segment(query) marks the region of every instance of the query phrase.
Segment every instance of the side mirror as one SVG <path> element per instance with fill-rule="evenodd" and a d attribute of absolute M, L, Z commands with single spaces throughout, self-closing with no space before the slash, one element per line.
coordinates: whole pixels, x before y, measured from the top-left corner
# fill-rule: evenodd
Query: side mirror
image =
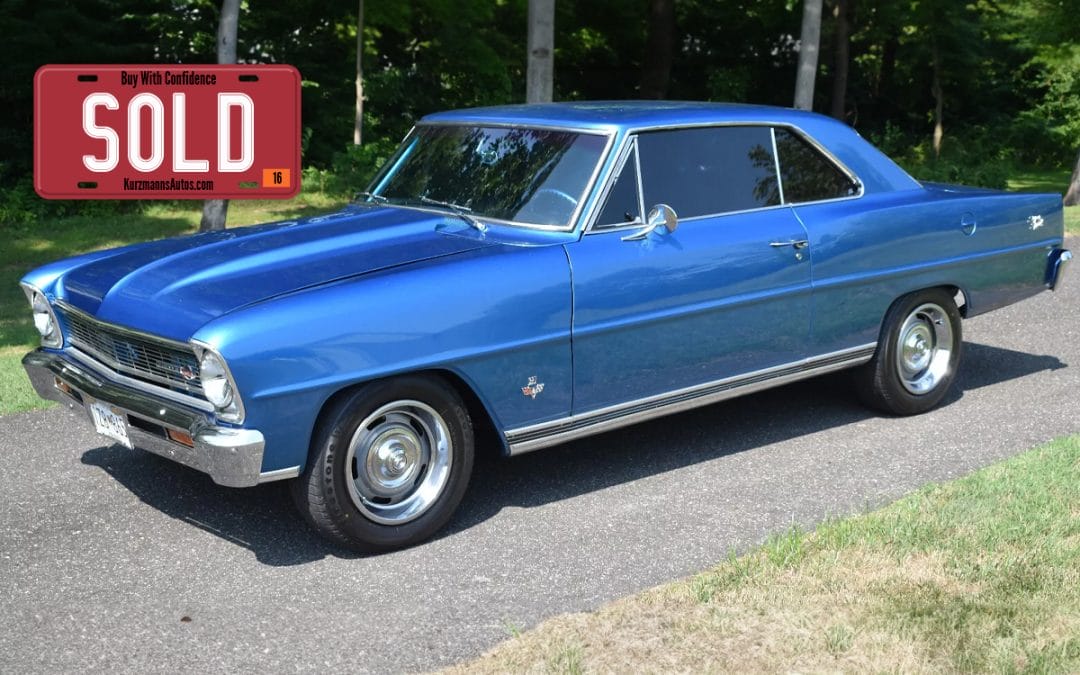
<path fill-rule="evenodd" d="M 645 238 L 654 231 L 663 226 L 669 233 L 674 232 L 678 224 L 677 216 L 674 210 L 670 206 L 661 203 L 656 205 L 649 211 L 645 226 L 641 229 L 633 233 L 622 238 L 623 241 L 629 241 L 640 240 Z"/>

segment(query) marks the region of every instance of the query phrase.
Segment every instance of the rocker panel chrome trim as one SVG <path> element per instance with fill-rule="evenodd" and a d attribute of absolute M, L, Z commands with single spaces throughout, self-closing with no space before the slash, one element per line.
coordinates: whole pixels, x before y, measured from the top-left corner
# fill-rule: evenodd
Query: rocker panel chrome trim
<path fill-rule="evenodd" d="M 300 465 L 281 469 L 259 473 L 258 484 L 282 480 L 296 478 L 300 475 L 301 471 Z"/>
<path fill-rule="evenodd" d="M 516 455 L 659 417 L 706 405 L 864 363 L 871 359 L 876 349 L 876 342 L 860 346 L 682 389 L 671 392 L 611 406 L 552 421 L 509 430 L 505 433 L 510 456 Z"/>

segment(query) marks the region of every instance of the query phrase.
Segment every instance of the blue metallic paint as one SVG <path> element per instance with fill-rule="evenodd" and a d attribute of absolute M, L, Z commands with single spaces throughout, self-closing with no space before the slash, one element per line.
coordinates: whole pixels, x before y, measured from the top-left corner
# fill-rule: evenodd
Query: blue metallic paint
<path fill-rule="evenodd" d="M 501 245 L 475 250 L 439 260 L 372 274 L 247 307 L 205 325 L 194 337 L 216 347 L 228 361 L 249 413 L 245 425 L 262 430 L 268 441 L 264 471 L 303 463 L 314 420 L 323 403 L 335 392 L 359 382 L 409 371 L 447 370 L 461 377 L 479 395 L 499 429 L 558 418 L 570 414 L 573 394 L 570 345 L 571 290 L 566 257 L 560 246 L 525 247 Z M 520 391 L 533 375 L 546 385 L 542 395 L 532 399 Z"/>
<path fill-rule="evenodd" d="M 222 314 L 296 290 L 368 272 L 490 245 L 487 241 L 446 235 L 461 228 L 460 223 L 443 215 L 400 209 L 353 206 L 334 214 L 297 221 L 223 231 L 146 243 L 68 270 L 57 293 L 72 304 L 102 320 L 178 340 L 187 340 L 199 327 Z M 159 311 L 146 312 L 147 304 Z"/>
<path fill-rule="evenodd" d="M 788 207 L 749 213 L 687 220 L 672 233 L 655 233 L 639 241 L 621 241 L 627 231 L 596 232 L 567 247 L 574 278 L 575 413 L 805 358 L 810 327 L 810 261 L 797 259 L 791 247 L 769 247 L 769 242 L 805 239 L 805 231 Z"/>
<path fill-rule="evenodd" d="M 535 125 L 585 129 L 612 134 L 615 139 L 571 232 L 542 231 L 497 224 L 482 234 L 452 215 L 419 209 L 354 206 L 329 216 L 147 243 L 52 263 L 26 275 L 25 282 L 111 322 L 177 340 L 193 338 L 212 345 L 227 359 L 248 411 L 244 426 L 261 430 L 267 441 L 263 472 L 304 464 L 314 423 L 323 404 L 341 389 L 375 378 L 416 370 L 452 372 L 476 393 L 498 430 L 521 428 L 729 376 L 874 343 L 888 305 L 906 292 L 937 285 L 963 290 L 969 315 L 988 311 L 1045 289 L 1048 252 L 1062 244 L 1063 222 L 1059 195 L 1020 195 L 919 184 L 844 124 L 810 113 L 766 107 L 668 102 L 512 106 L 440 113 L 422 123 Z M 685 221 L 671 234 L 656 233 L 641 241 L 621 241 L 624 231 L 584 233 L 622 146 L 637 129 L 739 123 L 786 125 L 806 133 L 856 175 L 864 188 L 860 197 Z M 790 247 L 771 248 L 770 240 L 809 239 L 802 261 Z M 535 399 L 520 391 L 533 375 L 546 386 Z M 1045 227 L 1030 231 L 1026 218 L 1042 214 Z M 970 236 L 960 228 L 971 216 L 978 226 Z"/>

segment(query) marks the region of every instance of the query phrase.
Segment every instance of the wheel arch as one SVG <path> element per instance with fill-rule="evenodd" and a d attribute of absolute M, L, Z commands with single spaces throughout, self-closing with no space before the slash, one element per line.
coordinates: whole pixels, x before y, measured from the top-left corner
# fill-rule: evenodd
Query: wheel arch
<path fill-rule="evenodd" d="M 969 306 L 970 306 L 968 293 L 961 286 L 952 284 L 947 284 L 940 287 L 952 294 L 954 302 L 962 318 L 967 318 Z"/>
<path fill-rule="evenodd" d="M 449 386 L 461 397 L 473 426 L 473 431 L 478 453 L 495 448 L 504 457 L 510 453 L 504 437 L 499 430 L 494 417 L 475 389 L 459 374 L 447 368 L 432 368 L 413 371 L 406 371 L 350 384 L 339 389 L 326 398 L 317 414 L 311 433 L 305 464 L 311 455 L 311 450 L 319 429 L 325 422 L 327 416 L 340 401 L 354 394 L 360 389 L 373 383 L 409 376 L 428 378 L 440 380 Z"/>
<path fill-rule="evenodd" d="M 968 318 L 969 302 L 969 295 L 962 286 L 952 283 L 942 283 L 919 287 L 908 290 L 894 298 L 885 309 L 879 320 L 879 333 L 885 329 L 885 318 L 891 309 L 906 298 L 914 294 L 937 290 L 945 291 L 953 300 L 962 318 Z"/>
<path fill-rule="evenodd" d="M 938 405 L 954 382 L 963 346 L 962 328 L 967 296 L 961 287 L 945 283 L 929 285 L 910 290 L 897 296 L 889 306 L 882 319 L 877 347 L 871 360 L 854 371 L 855 389 L 863 403 L 872 408 L 894 415 L 910 415 L 925 412 Z M 908 376 L 903 375 L 904 368 L 897 350 L 904 339 L 904 328 L 925 302 L 933 302 L 950 317 L 947 322 L 951 324 L 947 353 L 939 359 L 936 336 L 933 340 L 926 339 L 931 348 L 916 347 L 931 356 L 926 363 L 919 363 L 913 356 L 907 367 Z M 953 303 L 952 307 L 945 306 L 950 299 Z M 943 324 L 939 319 L 932 324 Z M 916 352 L 915 357 L 923 356 Z"/>

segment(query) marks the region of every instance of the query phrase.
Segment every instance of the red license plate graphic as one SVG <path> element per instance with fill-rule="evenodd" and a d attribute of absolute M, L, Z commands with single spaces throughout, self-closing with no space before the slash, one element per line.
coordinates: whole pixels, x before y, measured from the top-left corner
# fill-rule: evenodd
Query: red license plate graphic
<path fill-rule="evenodd" d="M 47 199 L 130 199 L 289 198 L 298 194 L 300 186 L 300 75 L 294 67 L 285 65 L 46 65 L 37 70 L 34 83 L 34 181 L 36 193 Z"/>

